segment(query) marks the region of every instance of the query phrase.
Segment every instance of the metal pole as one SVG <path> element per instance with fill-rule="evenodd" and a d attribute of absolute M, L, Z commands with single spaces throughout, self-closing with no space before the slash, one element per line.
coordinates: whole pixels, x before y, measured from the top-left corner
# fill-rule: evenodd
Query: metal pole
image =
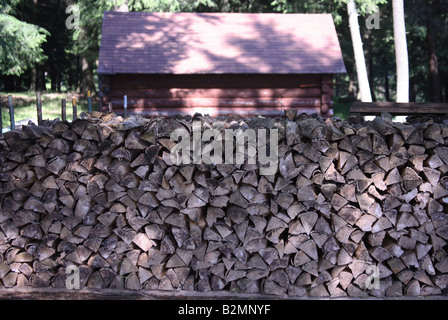
<path fill-rule="evenodd" d="M 62 99 L 61 102 L 61 109 L 62 121 L 66 121 L 66 99 Z"/>
<path fill-rule="evenodd" d="M 127 118 L 127 95 L 124 95 L 124 117 Z"/>
<path fill-rule="evenodd" d="M 72 100 L 73 112 L 73 120 L 76 120 L 77 118 L 77 103 L 76 99 L 74 99 Z"/>
<path fill-rule="evenodd" d="M 11 95 L 8 96 L 9 110 L 10 116 L 11 130 L 15 130 L 15 123 L 14 114 L 13 99 Z"/>
<path fill-rule="evenodd" d="M 91 113 L 92 111 L 92 103 L 91 92 L 92 91 L 88 90 L 88 112 Z"/>
<path fill-rule="evenodd" d="M 37 113 L 37 117 L 38 125 L 42 125 L 42 111 L 41 96 L 41 92 L 36 92 L 36 99 Z"/>

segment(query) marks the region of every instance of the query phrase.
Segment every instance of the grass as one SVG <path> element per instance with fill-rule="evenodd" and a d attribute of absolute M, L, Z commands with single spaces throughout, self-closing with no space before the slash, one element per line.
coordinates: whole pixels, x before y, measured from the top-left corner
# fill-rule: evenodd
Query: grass
<path fill-rule="evenodd" d="M 30 120 L 37 124 L 36 97 L 34 92 L 29 92 L 27 93 L 5 93 L 0 95 L 1 114 L 3 129 L 10 128 L 10 119 L 7 96 L 9 95 L 13 96 L 14 114 L 16 125 L 26 123 Z M 43 119 L 53 120 L 57 118 L 61 119 L 61 99 L 66 99 L 67 101 L 66 107 L 67 119 L 69 121 L 73 120 L 72 104 L 71 102 L 74 97 L 78 102 L 78 114 L 82 112 L 87 112 L 88 110 L 87 98 L 74 93 L 42 93 L 42 113 Z M 95 103 L 91 106 L 95 110 L 97 109 Z"/>

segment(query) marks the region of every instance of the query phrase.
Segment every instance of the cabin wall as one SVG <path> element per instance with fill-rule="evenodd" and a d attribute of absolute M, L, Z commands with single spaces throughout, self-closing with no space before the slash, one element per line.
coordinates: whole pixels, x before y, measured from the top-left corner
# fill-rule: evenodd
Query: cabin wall
<path fill-rule="evenodd" d="M 123 110 L 123 97 L 127 94 L 128 112 L 158 116 L 168 116 L 176 114 L 193 114 L 197 112 L 207 113 L 211 115 L 224 115 L 236 113 L 250 115 L 264 115 L 271 116 L 282 115 L 284 109 L 296 109 L 308 113 L 317 113 L 323 116 L 332 116 L 332 75 L 313 74 L 309 75 L 241 75 L 236 74 L 218 75 L 147 75 L 122 74 L 118 75 L 107 75 L 102 77 L 103 107 L 105 111 L 110 103 L 113 110 L 119 112 Z"/>

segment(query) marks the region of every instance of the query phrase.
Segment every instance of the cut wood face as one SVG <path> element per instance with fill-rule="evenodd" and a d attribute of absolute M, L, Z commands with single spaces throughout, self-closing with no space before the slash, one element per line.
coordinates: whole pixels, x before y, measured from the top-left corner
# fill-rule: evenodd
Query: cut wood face
<path fill-rule="evenodd" d="M 126 118 L 98 114 L 86 115 L 71 123 L 55 121 L 11 131 L 0 137 L 0 275 L 0 285 L 5 288 L 28 287 L 66 288 L 67 279 L 74 279 L 65 269 L 72 264 L 82 288 L 103 289 L 205 292 L 210 298 L 217 291 L 233 294 L 262 294 L 287 298 L 308 297 L 355 297 L 428 296 L 444 294 L 448 284 L 448 126 L 432 121 L 416 124 L 393 123 L 386 114 L 369 123 L 353 115 L 346 120 L 326 119 L 288 111 L 285 118 L 244 118 L 237 116 L 216 119 L 198 114 L 193 118 L 149 119 L 133 116 Z M 263 163 L 219 164 L 195 163 L 175 166 L 169 155 L 176 144 L 170 137 L 171 132 L 181 127 L 190 135 L 210 128 L 244 130 L 261 128 L 278 130 L 278 147 L 276 173 L 260 174 Z"/>

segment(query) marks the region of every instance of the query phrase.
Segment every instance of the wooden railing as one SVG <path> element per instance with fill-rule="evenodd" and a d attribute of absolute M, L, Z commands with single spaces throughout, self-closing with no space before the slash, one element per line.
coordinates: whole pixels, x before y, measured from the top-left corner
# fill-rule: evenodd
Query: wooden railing
<path fill-rule="evenodd" d="M 384 111 L 393 115 L 401 115 L 424 114 L 448 114 L 448 103 L 407 103 L 385 102 L 356 102 L 351 106 L 350 111 L 352 113 L 358 113 L 362 115 L 372 115 L 379 114 Z"/>

